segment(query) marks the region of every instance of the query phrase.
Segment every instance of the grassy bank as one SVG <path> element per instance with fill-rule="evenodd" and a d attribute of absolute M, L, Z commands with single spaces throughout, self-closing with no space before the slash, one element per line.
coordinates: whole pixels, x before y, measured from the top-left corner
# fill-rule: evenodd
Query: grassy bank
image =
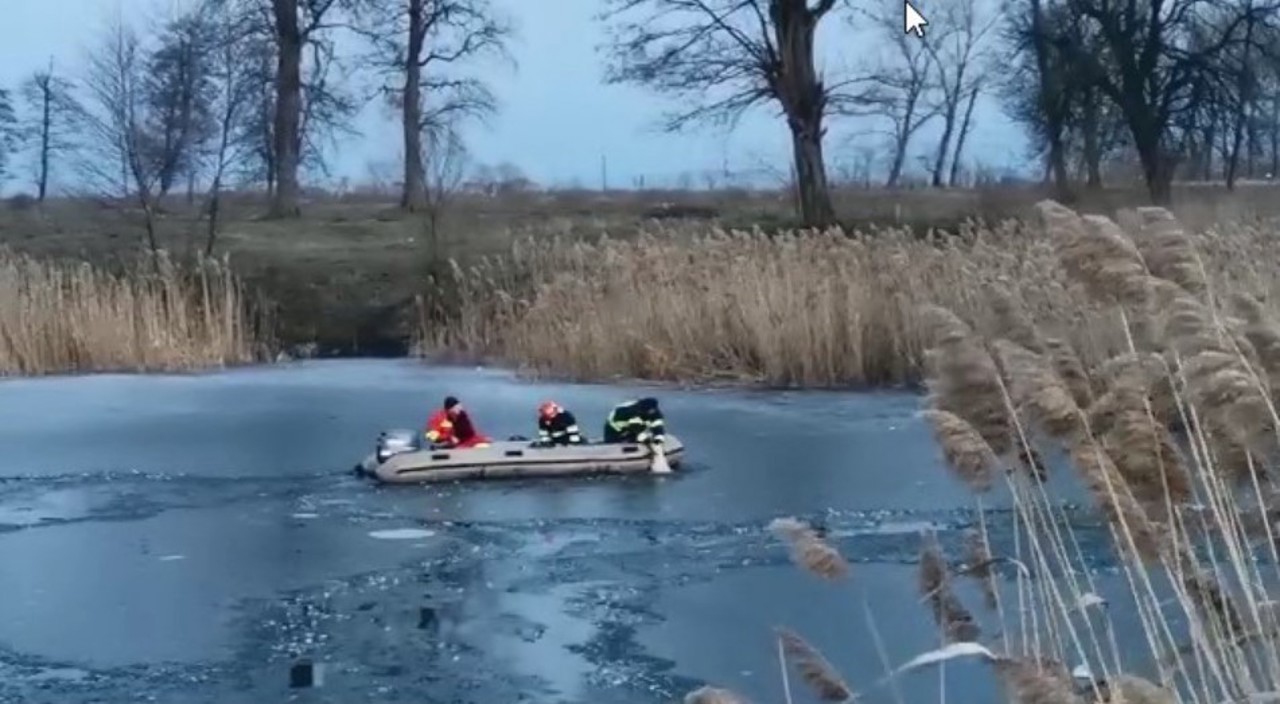
<path fill-rule="evenodd" d="M 919 311 L 924 304 L 946 305 L 987 333 L 1017 317 L 1030 317 L 1050 336 L 1067 342 L 1088 365 L 1117 353 L 1124 345 L 1114 310 L 1097 304 L 1070 277 L 1044 228 L 1022 219 L 995 225 L 963 223 L 951 234 L 922 235 L 905 228 L 772 234 L 692 225 L 648 228 L 636 237 L 585 242 L 534 236 L 517 242 L 507 253 L 440 272 L 424 302 L 419 328 L 419 349 L 495 357 L 543 375 L 592 381 L 617 376 L 670 380 L 725 380 L 810 387 L 909 383 L 920 379 L 929 328 Z M 1208 271 L 1220 281 L 1220 294 L 1280 294 L 1280 249 L 1273 246 L 1274 225 L 1233 223 L 1192 235 Z"/>
<path fill-rule="evenodd" d="M 628 239 L 660 222 L 688 232 L 759 227 L 768 231 L 794 226 L 789 197 L 779 192 L 726 189 L 714 191 L 562 191 L 501 194 L 495 197 L 460 192 L 450 200 L 432 234 L 425 215 L 404 213 L 395 207 L 395 193 L 306 194 L 302 219 L 265 219 L 266 203 L 260 194 L 232 194 L 223 205 L 216 251 L 227 256 L 246 286 L 276 302 L 279 339 L 285 347 L 315 343 L 321 354 L 403 354 L 415 334 L 417 315 L 414 299 L 423 292 L 423 276 L 443 259 L 455 258 L 467 268 L 483 258 L 504 255 L 520 237 L 594 241 L 605 233 L 616 239 Z M 0 201 L 0 245 L 41 257 L 87 260 L 116 273 L 128 268 L 144 241 L 142 216 L 129 204 L 94 199 L 53 199 L 41 206 Z M 998 187 L 979 189 L 919 189 L 837 188 L 833 195 L 838 215 L 848 231 L 871 226 L 954 229 L 968 217 L 992 222 L 1033 216 L 1033 204 L 1045 194 L 1038 188 Z M 1280 206 L 1270 186 L 1243 184 L 1233 193 L 1214 186 L 1179 185 L 1174 210 L 1194 225 L 1280 214 Z M 156 216 L 156 236 L 163 248 L 178 254 L 201 249 L 206 225 L 200 219 L 199 196 L 193 204 L 180 195 L 165 199 Z M 1143 202 L 1142 188 L 1116 188 L 1084 195 L 1082 207 L 1100 213 Z"/>
<path fill-rule="evenodd" d="M 177 371 L 251 362 L 264 358 L 269 351 L 264 327 L 254 313 L 239 281 L 225 264 L 208 260 L 189 267 L 179 267 L 166 257 L 140 260 L 119 273 L 110 273 L 87 263 L 41 260 L 0 249 L 0 375 L 25 375 L 94 371 Z"/>
<path fill-rule="evenodd" d="M 1000 485 L 1013 496 L 1017 532 L 1010 554 L 994 554 L 983 519 L 970 534 L 967 555 L 945 555 L 934 537 L 925 535 L 919 561 L 920 602 L 936 622 L 939 648 L 907 663 L 885 663 L 899 675 L 959 657 L 979 659 L 1015 704 L 1082 704 L 1101 701 L 1153 704 L 1273 701 L 1280 688 L 1280 624 L 1275 609 L 1280 563 L 1276 540 L 1274 462 L 1280 447 L 1280 326 L 1254 298 L 1241 294 L 1235 271 L 1206 267 L 1220 241 L 1198 242 L 1162 211 L 1144 212 L 1125 233 L 1105 220 L 1083 220 L 1055 203 L 1041 207 L 1046 244 L 1090 305 L 1073 331 L 1084 338 L 1103 331 L 1093 314 L 1110 311 L 1106 324 L 1124 344 L 1113 357 L 1080 363 L 1087 355 L 1053 336 L 1031 316 L 1012 315 L 984 331 L 958 307 L 926 306 L 930 420 L 952 470 L 973 490 L 980 517 L 983 497 Z M 1044 489 L 1048 451 L 1063 451 L 1076 478 L 1089 492 L 1128 592 L 1103 603 L 1083 545 L 1099 546 L 1076 532 L 1065 508 Z M 850 682 L 840 674 L 840 653 L 825 655 L 798 634 L 783 630 L 778 638 L 779 663 L 826 701 L 849 701 L 883 687 L 893 692 L 892 676 L 880 682 Z M 841 583 L 859 579 L 839 553 L 800 521 L 780 518 L 770 527 L 791 546 L 795 560 L 816 575 Z M 708 687 L 690 694 L 686 702 L 744 702 L 733 693 Z M 959 581 L 972 579 L 981 589 L 983 604 L 964 603 Z M 1072 676 L 1077 665 L 1085 665 L 1092 677 Z"/>

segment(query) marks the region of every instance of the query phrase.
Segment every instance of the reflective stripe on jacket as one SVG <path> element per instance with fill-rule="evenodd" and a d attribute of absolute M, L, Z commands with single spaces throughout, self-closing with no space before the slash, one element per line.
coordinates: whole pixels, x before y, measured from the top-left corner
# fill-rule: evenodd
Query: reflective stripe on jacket
<path fill-rule="evenodd" d="M 563 410 L 551 418 L 540 418 L 538 423 L 539 429 L 539 440 L 544 443 L 557 444 L 581 444 L 583 439 L 575 417 L 570 412 Z"/>
<path fill-rule="evenodd" d="M 428 421 L 425 437 L 434 444 L 438 445 L 458 447 L 475 447 L 482 443 L 488 443 L 492 441 L 476 430 L 465 410 L 457 410 L 452 418 L 444 410 L 438 410 Z"/>
<path fill-rule="evenodd" d="M 449 444 L 455 440 L 454 429 L 454 424 L 445 411 L 439 409 L 430 418 L 427 423 L 425 430 L 425 437 L 431 442 L 437 444 Z"/>
<path fill-rule="evenodd" d="M 639 439 L 646 439 L 650 436 L 657 438 L 663 437 L 665 433 L 665 424 L 661 412 L 656 409 L 649 413 L 641 409 L 636 401 L 629 401 L 614 408 L 610 413 L 607 420 L 608 425 L 620 433 L 625 433 L 630 430 L 637 430 Z"/>

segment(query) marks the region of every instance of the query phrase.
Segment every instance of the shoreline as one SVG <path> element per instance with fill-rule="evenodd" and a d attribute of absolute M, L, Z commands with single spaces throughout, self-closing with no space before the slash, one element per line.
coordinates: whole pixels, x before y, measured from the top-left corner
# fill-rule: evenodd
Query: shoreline
<path fill-rule="evenodd" d="M 416 359 L 428 364 L 479 364 L 507 369 L 523 380 L 555 383 L 641 385 L 670 389 L 730 389 L 767 391 L 922 392 L 920 347 L 929 332 L 919 312 L 942 301 L 954 305 L 961 320 L 980 329 L 999 321 L 1001 306 L 1021 311 L 1055 334 L 1073 331 L 1063 342 L 1086 363 L 1109 357 L 1121 342 L 1090 328 L 1074 329 L 1075 310 L 1094 310 L 1064 280 L 1057 256 L 1039 229 L 1026 222 L 978 232 L 973 238 L 939 242 L 904 225 L 881 237 L 825 232 L 787 238 L 689 223 L 645 227 L 631 221 L 647 239 L 558 238 L 555 231 L 512 231 L 428 258 L 390 222 L 354 218 L 367 208 L 301 221 L 313 226 L 305 240 L 291 240 L 280 222 L 252 224 L 274 229 L 227 235 L 229 269 L 251 310 L 246 320 L 210 334 L 217 341 L 251 335 L 243 354 L 213 349 L 188 333 L 186 318 L 173 321 L 174 335 L 145 330 L 129 350 L 115 351 L 117 325 L 97 325 L 99 347 L 61 353 L 71 343 L 38 344 L 17 333 L 27 357 L 52 350 L 33 366 L 6 365 L 7 376 L 194 373 L 304 359 Z M 1256 226 L 1238 225 L 1205 242 L 1212 275 L 1253 261 L 1255 283 L 1235 274 L 1242 292 L 1266 283 L 1267 239 Z M 58 314 L 45 314 L 34 333 L 66 336 Z M 71 241 L 52 236 L 38 240 L 45 255 L 66 254 Z M 85 250 L 75 259 L 112 272 L 104 250 Z M 152 354 L 158 336 L 175 349 Z M 661 264 L 667 276 L 655 282 L 650 268 Z M 447 255 L 452 266 L 443 271 L 439 257 Z M 92 299 L 76 304 L 93 311 Z M 981 282 L 1001 282 L 990 291 Z M 643 294 L 646 306 L 632 303 Z"/>
<path fill-rule="evenodd" d="M 394 361 L 414 363 L 429 367 L 506 372 L 522 383 L 557 383 L 584 386 L 648 387 L 667 390 L 692 391 L 734 391 L 775 393 L 790 392 L 819 393 L 907 393 L 918 395 L 925 393 L 921 383 L 872 385 L 822 386 L 781 385 L 745 380 L 668 380 L 618 375 L 596 379 L 573 378 L 567 375 L 541 375 L 523 370 L 518 366 L 496 360 L 477 361 L 434 359 L 413 355 L 331 354 L 313 356 L 274 358 L 239 364 L 214 365 L 187 369 L 122 369 L 66 370 L 27 374 L 0 374 L 0 386 L 10 381 L 115 376 L 192 377 L 239 371 L 264 370 L 291 365 L 318 362 Z"/>

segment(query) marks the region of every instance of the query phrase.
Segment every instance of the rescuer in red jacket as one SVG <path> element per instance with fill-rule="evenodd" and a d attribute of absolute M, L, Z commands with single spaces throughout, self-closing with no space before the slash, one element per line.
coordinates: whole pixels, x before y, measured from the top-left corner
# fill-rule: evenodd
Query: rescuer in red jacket
<path fill-rule="evenodd" d="M 487 447 L 491 440 L 476 430 L 468 414 L 456 397 L 449 396 L 445 400 L 442 408 L 431 416 L 425 429 L 425 437 L 434 446 L 450 448 L 460 448 Z"/>

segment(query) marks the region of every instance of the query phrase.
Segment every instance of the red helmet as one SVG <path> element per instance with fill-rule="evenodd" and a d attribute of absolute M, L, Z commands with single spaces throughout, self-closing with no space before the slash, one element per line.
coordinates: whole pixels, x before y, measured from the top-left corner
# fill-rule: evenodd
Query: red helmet
<path fill-rule="evenodd" d="M 538 409 L 538 414 L 540 418 L 551 418 L 559 414 L 561 408 L 554 401 L 548 401 L 541 403 Z"/>

